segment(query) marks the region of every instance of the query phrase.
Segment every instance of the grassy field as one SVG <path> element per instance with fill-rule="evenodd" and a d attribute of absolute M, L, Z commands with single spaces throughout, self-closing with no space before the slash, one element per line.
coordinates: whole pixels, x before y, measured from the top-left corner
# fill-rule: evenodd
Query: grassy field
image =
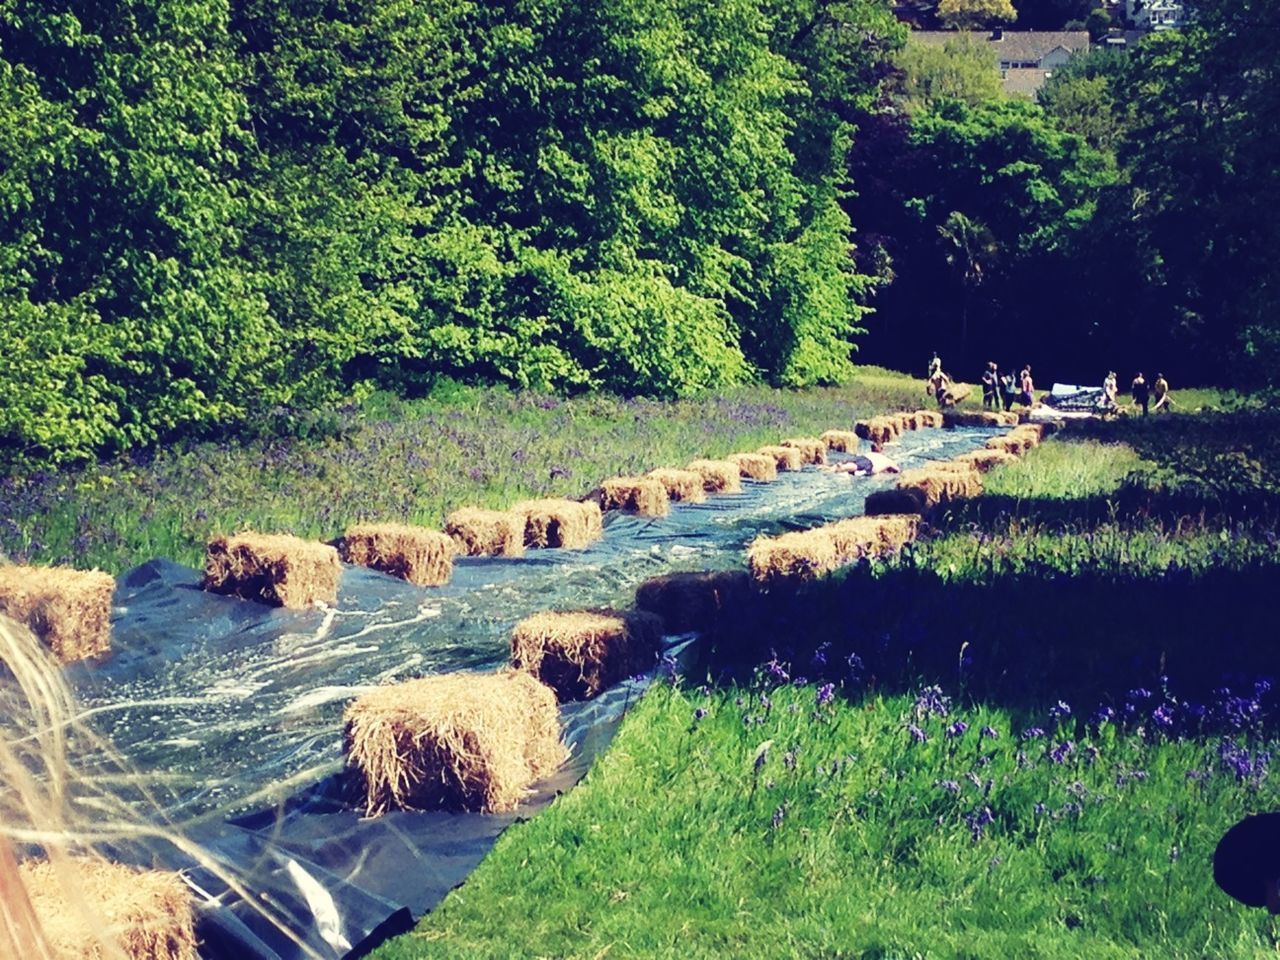
<path fill-rule="evenodd" d="M 690 458 L 721 455 L 796 435 L 850 427 L 855 419 L 894 409 L 914 409 L 925 404 L 921 381 L 869 366 L 849 386 L 801 391 L 741 388 L 703 399 L 666 402 L 595 395 L 565 400 L 542 394 L 453 386 L 421 401 L 400 401 L 381 396 L 333 418 L 294 416 L 278 424 L 301 436 L 166 447 L 112 462 L 51 474 L 0 479 L 0 553 L 17 562 L 62 563 L 119 572 L 158 555 L 198 566 L 209 535 L 249 528 L 329 539 L 355 521 L 394 521 L 439 526 L 448 511 L 463 505 L 503 507 L 528 496 L 585 494 L 605 477 L 685 464 Z"/>
<path fill-rule="evenodd" d="M 709 637 L 696 675 L 656 688 L 639 703 L 585 781 L 538 818 L 509 830 L 477 872 L 412 933 L 380 949 L 378 958 L 493 957 L 1203 958 L 1275 956 L 1278 930 L 1263 912 L 1246 910 L 1215 889 L 1209 864 L 1218 836 L 1244 814 L 1280 806 L 1269 763 L 1277 748 L 1275 659 L 1268 649 L 1280 555 L 1268 499 L 1274 492 L 1275 422 L 1246 413 L 1120 422 L 1044 444 L 1016 465 L 990 476 L 984 505 L 939 518 L 929 536 L 895 559 L 853 568 L 801 590 L 765 596 Z"/>

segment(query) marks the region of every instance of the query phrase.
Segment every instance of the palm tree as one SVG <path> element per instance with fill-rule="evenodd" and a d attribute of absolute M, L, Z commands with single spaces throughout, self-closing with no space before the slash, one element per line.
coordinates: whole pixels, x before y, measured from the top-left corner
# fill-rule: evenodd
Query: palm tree
<path fill-rule="evenodd" d="M 968 314 L 973 296 L 985 279 L 988 268 L 993 265 L 999 254 L 999 244 L 989 228 L 980 221 L 970 218 L 958 211 L 952 211 L 937 229 L 944 243 L 944 255 L 949 266 L 960 272 L 965 294 L 962 309 L 960 352 L 961 358 L 967 360 L 967 338 Z"/>

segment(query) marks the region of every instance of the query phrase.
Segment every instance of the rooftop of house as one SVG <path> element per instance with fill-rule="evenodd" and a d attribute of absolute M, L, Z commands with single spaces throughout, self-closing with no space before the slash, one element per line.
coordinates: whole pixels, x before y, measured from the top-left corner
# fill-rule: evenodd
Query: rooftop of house
<path fill-rule="evenodd" d="M 1038 62 L 1055 48 L 1062 47 L 1073 53 L 1087 51 L 1089 44 L 1088 31 L 1016 31 L 996 29 L 988 31 L 911 31 L 908 40 L 941 46 L 948 41 L 964 36 L 981 43 L 991 50 L 996 59 L 1003 61 L 1026 62 Z"/>
<path fill-rule="evenodd" d="M 1015 95 L 1024 96 L 1034 100 L 1038 91 L 1043 85 L 1049 74 L 1046 70 L 1035 68 L 1011 68 L 1004 71 L 1002 86 L 1005 93 Z"/>

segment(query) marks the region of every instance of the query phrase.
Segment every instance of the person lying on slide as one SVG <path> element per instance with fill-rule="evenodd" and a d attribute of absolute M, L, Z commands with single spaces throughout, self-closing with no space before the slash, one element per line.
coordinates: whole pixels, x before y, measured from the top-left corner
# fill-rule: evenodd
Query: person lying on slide
<path fill-rule="evenodd" d="M 869 476 L 881 473 L 900 473 L 900 467 L 888 457 L 881 453 L 875 451 L 865 454 L 855 455 L 851 460 L 834 465 L 825 466 L 821 468 L 833 472 L 849 474 L 855 476 Z"/>

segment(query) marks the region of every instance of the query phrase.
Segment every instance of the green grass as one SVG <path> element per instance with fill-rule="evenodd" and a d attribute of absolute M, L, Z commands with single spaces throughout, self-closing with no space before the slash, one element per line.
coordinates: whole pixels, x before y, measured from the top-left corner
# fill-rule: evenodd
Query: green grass
<path fill-rule="evenodd" d="M 1151 462 L 1144 459 L 1127 443 L 1072 438 L 1068 435 L 1035 447 L 1018 461 L 993 471 L 985 478 L 984 492 L 992 496 L 1034 499 L 1073 499 L 1114 493 L 1128 476 L 1152 467 Z"/>
<path fill-rule="evenodd" d="M 953 707 L 948 717 L 921 715 L 911 697 L 857 696 L 820 707 L 813 686 L 716 690 L 703 695 L 663 685 L 644 698 L 584 783 L 535 820 L 510 829 L 475 874 L 411 934 L 374 953 L 379 958 L 617 957 L 1032 958 L 1247 957 L 1274 950 L 1271 920 L 1238 907 L 1214 889 L 1208 862 L 1218 835 L 1244 812 L 1276 805 L 1279 798 L 1270 778 L 1238 780 L 1201 741 L 1164 739 L 1108 723 L 1098 733 L 1072 716 L 1040 738 L 1024 741 L 1021 726 L 999 709 Z M 950 739 L 945 728 L 962 717 L 969 729 Z M 1073 750 L 1057 764 L 1051 752 L 1066 740 Z M 913 722 L 929 739 L 919 744 L 908 729 Z M 980 738 L 983 725 L 996 730 L 998 739 Z"/>
<path fill-rule="evenodd" d="M 0 479 L 0 552 L 16 562 L 61 563 L 118 572 L 157 556 L 199 566 L 209 536 L 249 528 L 329 539 L 357 521 L 393 521 L 439 526 L 449 511 L 463 505 L 503 507 L 528 496 L 585 494 L 604 478 L 755 447 L 791 435 L 850 427 L 854 420 L 892 409 L 913 409 L 924 404 L 921 382 L 878 368 L 864 368 L 848 386 L 798 391 L 746 387 L 699 399 L 666 402 L 595 395 L 563 399 L 537 393 L 451 386 L 424 400 L 406 401 L 379 395 L 339 416 L 289 414 L 287 428 L 306 436 L 201 443 L 161 448 L 123 459 L 58 473 Z"/>

